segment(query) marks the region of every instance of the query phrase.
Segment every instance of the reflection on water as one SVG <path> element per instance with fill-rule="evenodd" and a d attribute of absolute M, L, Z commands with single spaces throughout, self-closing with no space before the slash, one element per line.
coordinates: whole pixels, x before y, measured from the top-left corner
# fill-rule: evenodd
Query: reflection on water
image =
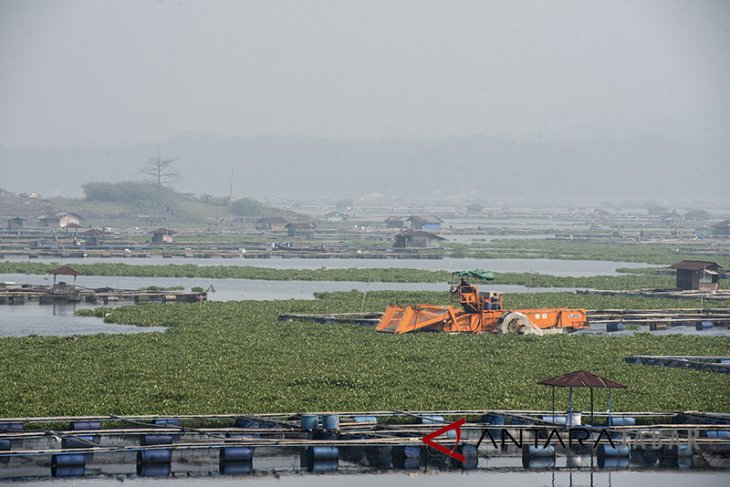
<path fill-rule="evenodd" d="M 38 479 L 40 478 L 13 479 L 15 485 L 63 485 L 85 487 L 106 487 L 123 484 L 136 486 L 155 485 L 185 486 L 196 485 L 211 487 L 239 485 L 243 482 L 262 487 L 270 486 L 285 487 L 325 487 L 346 485 L 350 487 L 371 487 L 375 483 L 385 486 L 397 486 L 442 487 L 458 485 L 479 487 L 490 486 L 533 487 L 537 486 L 554 487 L 686 487 L 691 486 L 714 487 L 726 487 L 730 478 L 727 472 L 701 471 L 662 471 L 548 470 L 533 472 L 518 471 L 502 472 L 476 471 L 416 471 L 361 473 L 309 473 L 284 475 L 246 470 L 225 475 L 212 474 L 201 476 L 175 475 L 173 464 L 172 472 L 165 471 L 163 476 L 142 477 L 120 474 L 108 477 Z M 85 474 L 93 475 L 93 471 Z"/>
<path fill-rule="evenodd" d="M 68 336 L 106 333 L 111 334 L 120 334 L 150 332 L 162 332 L 167 329 L 163 327 L 142 327 L 127 325 L 107 324 L 100 318 L 74 316 L 75 310 L 89 306 L 82 304 L 58 304 L 40 305 L 32 303 L 23 305 L 0 305 L 0 337 L 39 335 Z"/>

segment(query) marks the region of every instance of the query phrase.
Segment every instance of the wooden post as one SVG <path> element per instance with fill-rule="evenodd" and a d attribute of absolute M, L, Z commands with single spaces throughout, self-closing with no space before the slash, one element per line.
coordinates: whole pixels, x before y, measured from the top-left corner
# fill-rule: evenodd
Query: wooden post
<path fill-rule="evenodd" d="M 553 384 L 552 389 L 552 422 L 555 423 L 555 387 Z"/>
<path fill-rule="evenodd" d="M 573 403 L 573 389 L 571 385 L 570 390 L 569 405 L 569 409 L 568 426 L 572 428 L 572 423 Z"/>
<path fill-rule="evenodd" d="M 590 388 L 590 401 L 591 413 L 591 417 L 590 422 L 591 420 L 591 425 L 593 425 L 594 417 L 594 403 L 593 388 Z"/>

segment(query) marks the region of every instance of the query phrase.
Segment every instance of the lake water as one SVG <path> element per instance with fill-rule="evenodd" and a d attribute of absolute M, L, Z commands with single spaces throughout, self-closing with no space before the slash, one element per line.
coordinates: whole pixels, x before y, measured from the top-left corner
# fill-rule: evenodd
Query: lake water
<path fill-rule="evenodd" d="M 353 290 L 364 291 L 447 291 L 450 286 L 446 283 L 394 283 L 346 281 L 279 281 L 236 279 L 190 278 L 108 276 L 80 276 L 77 281 L 77 285 L 89 288 L 109 287 L 119 289 L 135 290 L 149 286 L 170 287 L 183 285 L 187 291 L 196 286 L 206 289 L 212 285 L 216 292 L 208 294 L 208 299 L 213 301 L 248 300 L 314 299 L 314 292 L 348 291 Z M 9 274 L 0 274 L 0 281 L 39 285 L 44 284 L 52 284 L 52 277 L 41 275 Z M 483 288 L 507 293 L 526 292 L 575 291 L 575 288 L 529 288 L 519 285 L 497 285 L 485 284 Z"/>
<path fill-rule="evenodd" d="M 107 324 L 100 318 L 74 316 L 75 309 L 80 309 L 84 305 L 39 305 L 34 303 L 22 305 L 6 305 L 0 306 L 0 338 L 15 336 L 43 335 L 62 336 L 97 334 L 103 333 L 110 334 L 120 334 L 150 332 L 162 332 L 167 329 L 163 327 L 143 327 L 128 325 Z"/>
<path fill-rule="evenodd" d="M 648 267 L 646 263 L 585 260 L 531 259 L 475 259 L 471 258 L 459 259 L 454 258 L 432 259 L 354 259 L 282 258 L 278 257 L 266 259 L 242 258 L 231 259 L 217 258 L 188 258 L 176 257 L 165 259 L 161 257 L 135 258 L 32 259 L 21 258 L 6 256 L 7 261 L 40 262 L 56 262 L 69 265 L 88 263 L 122 263 L 132 265 L 192 264 L 202 266 L 222 265 L 226 266 L 235 265 L 284 269 L 310 269 L 325 268 L 330 269 L 353 268 L 402 268 L 432 270 L 445 270 L 450 272 L 480 268 L 497 272 L 534 272 L 562 276 L 616 275 L 616 269 L 621 267 L 634 268 Z"/>
<path fill-rule="evenodd" d="M 710 487 L 726 487 L 730 481 L 730 476 L 727 471 L 638 471 L 611 471 L 586 469 L 573 471 L 548 471 L 528 472 L 518 471 L 498 472 L 482 471 L 460 472 L 417 471 L 347 474 L 288 474 L 241 476 L 178 476 L 167 478 L 143 478 L 120 474 L 113 477 L 77 478 L 13 479 L 13 485 L 33 485 L 50 486 L 55 485 L 89 487 L 107 487 L 116 485 L 145 486 L 200 486 L 209 487 L 251 485 L 259 487 L 334 487 L 344 485 L 351 487 L 367 487 L 378 485 L 401 487 L 442 487 L 452 485 L 481 487 L 488 486 L 532 487 L 685 487 L 693 486 Z"/>
<path fill-rule="evenodd" d="M 152 285 L 164 287 L 184 285 L 187 290 L 194 286 L 208 288 L 211 284 L 216 291 L 207 295 L 210 301 L 314 299 L 314 292 L 350 291 L 354 289 L 362 292 L 384 290 L 407 291 L 447 291 L 449 286 L 445 283 L 371 283 L 343 281 L 276 281 L 229 279 L 181 278 L 96 276 L 83 276 L 78 279 L 78 283 L 90 288 L 108 287 L 133 290 Z M 32 334 L 61 336 L 66 335 L 104 333 L 132 333 L 156 331 L 164 331 L 164 328 L 124 326 L 103 323 L 101 319 L 74 316 L 74 311 L 89 304 L 68 304 L 40 305 L 35 302 L 22 305 L 0 305 L 0 337 L 11 336 L 26 336 Z M 39 285 L 52 283 L 48 276 L 15 274 L 0 274 L 0 281 L 6 281 Z M 528 287 L 513 285 L 494 285 L 490 289 L 509 293 L 526 292 Z M 529 288 L 530 291 L 554 291 L 554 288 Z M 132 304 L 129 300 L 118 304 Z M 572 289 L 558 289 L 563 292 Z"/>

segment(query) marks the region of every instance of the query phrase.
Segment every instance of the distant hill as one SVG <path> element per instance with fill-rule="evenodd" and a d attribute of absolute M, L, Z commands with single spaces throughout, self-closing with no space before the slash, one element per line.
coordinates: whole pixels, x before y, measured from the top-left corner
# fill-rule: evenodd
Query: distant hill
<path fill-rule="evenodd" d="M 64 211 L 74 212 L 82 216 L 89 225 L 108 225 L 149 223 L 156 224 L 167 219 L 178 224 L 203 224 L 222 219 L 241 217 L 283 216 L 294 220 L 300 215 L 269 207 L 253 199 L 246 198 L 230 201 L 226 198 L 209 195 L 197 195 L 189 193 L 181 193 L 167 187 L 145 182 L 121 181 L 123 182 L 91 182 L 83 184 L 84 198 L 67 198 L 59 197 L 46 199 L 34 194 L 16 194 L 0 188 L 0 221 L 17 215 L 32 221 L 42 214 Z"/>

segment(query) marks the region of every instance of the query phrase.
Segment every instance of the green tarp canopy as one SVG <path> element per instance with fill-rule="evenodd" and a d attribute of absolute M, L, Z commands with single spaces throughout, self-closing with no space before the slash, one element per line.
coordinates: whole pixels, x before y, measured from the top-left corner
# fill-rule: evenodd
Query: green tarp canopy
<path fill-rule="evenodd" d="M 464 278 L 469 278 L 482 280 L 486 281 L 495 279 L 495 275 L 493 272 L 481 269 L 480 268 L 470 271 L 463 271 L 455 272 L 459 277 Z"/>

